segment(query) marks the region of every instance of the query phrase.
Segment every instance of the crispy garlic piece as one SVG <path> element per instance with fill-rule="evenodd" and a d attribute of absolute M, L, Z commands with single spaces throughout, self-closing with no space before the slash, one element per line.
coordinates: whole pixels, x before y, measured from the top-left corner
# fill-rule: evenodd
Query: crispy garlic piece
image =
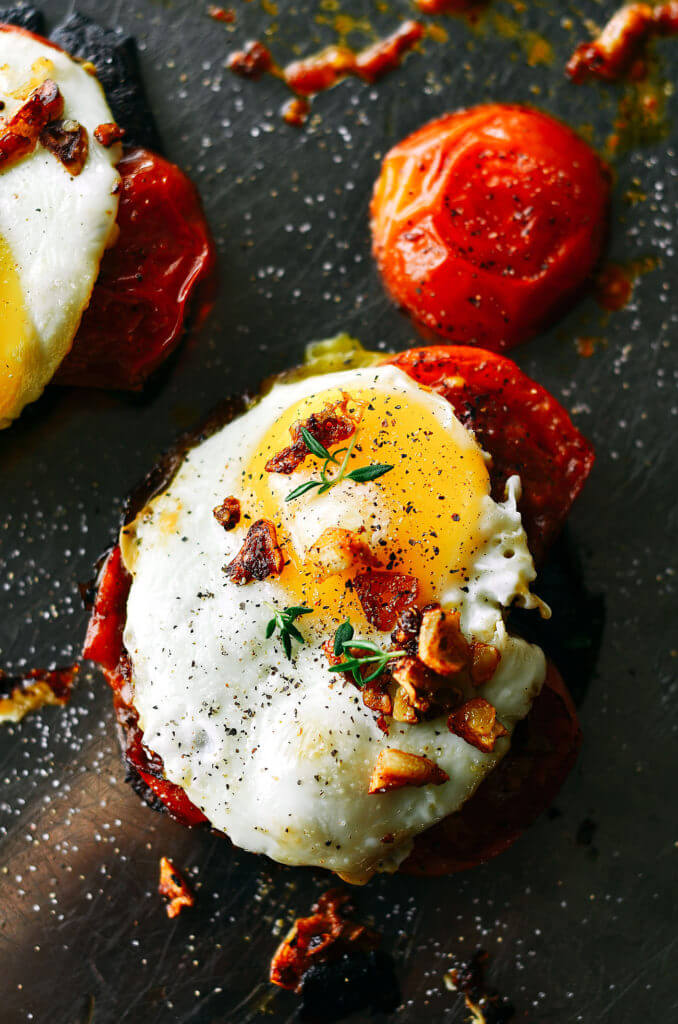
<path fill-rule="evenodd" d="M 467 643 L 460 630 L 460 614 L 456 612 L 446 612 L 440 607 L 423 611 L 418 643 L 418 654 L 421 661 L 429 668 L 442 676 L 454 676 L 460 674 L 467 666 Z"/>
<path fill-rule="evenodd" d="M 213 515 L 217 522 L 227 531 L 234 529 L 240 521 L 241 517 L 241 505 L 239 499 L 232 496 L 224 498 L 224 501 L 213 509 Z"/>
<path fill-rule="evenodd" d="M 259 519 L 249 529 L 242 547 L 230 564 L 224 567 L 225 574 L 237 585 L 242 585 L 255 580 L 261 581 L 272 575 L 279 575 L 282 571 L 284 564 L 283 554 L 278 544 L 276 529 L 273 523 L 266 519 Z"/>
<path fill-rule="evenodd" d="M 408 694 L 404 688 L 400 687 L 397 691 L 394 698 L 392 714 L 395 721 L 407 724 L 416 724 L 419 720 L 419 716 Z"/>
<path fill-rule="evenodd" d="M 459 736 L 483 752 L 493 752 L 497 739 L 508 734 L 507 729 L 496 719 L 496 709 L 486 700 L 482 698 L 475 698 L 466 702 L 451 713 L 448 719 L 448 727 L 450 731 Z"/>
<path fill-rule="evenodd" d="M 295 423 L 290 429 L 292 443 L 267 461 L 265 468 L 267 472 L 278 473 L 288 475 L 295 471 L 306 459 L 311 454 L 302 435 L 302 428 L 306 429 L 319 443 L 328 448 L 347 440 L 355 433 L 363 412 L 360 408 L 355 416 L 350 413 L 348 407 L 352 397 L 344 393 L 342 399 L 335 403 L 326 405 L 320 413 L 313 413 L 306 420 Z"/>
<path fill-rule="evenodd" d="M 469 643 L 461 632 L 460 621 L 460 613 L 456 611 L 447 612 L 438 606 L 423 611 L 418 642 L 418 656 L 423 663 L 439 675 L 453 677 L 467 670 L 473 683 L 477 686 L 489 680 L 496 670 L 500 659 L 500 653 L 498 649 L 478 641 Z"/>
<path fill-rule="evenodd" d="M 397 661 L 392 671 L 392 678 L 399 685 L 395 696 L 393 717 L 398 721 L 413 724 L 419 721 L 421 716 L 429 711 L 432 703 L 431 696 L 437 687 L 432 672 L 417 658 L 406 656 Z"/>
<path fill-rule="evenodd" d="M 370 779 L 368 792 L 372 795 L 410 786 L 419 787 L 426 785 L 441 785 L 449 780 L 449 776 L 431 760 L 421 755 L 416 755 L 393 748 L 386 748 L 379 753 Z"/>

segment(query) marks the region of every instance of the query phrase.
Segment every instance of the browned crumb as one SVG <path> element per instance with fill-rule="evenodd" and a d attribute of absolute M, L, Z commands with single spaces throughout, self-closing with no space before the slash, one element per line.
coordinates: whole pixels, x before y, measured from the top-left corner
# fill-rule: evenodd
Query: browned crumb
<path fill-rule="evenodd" d="M 158 893 L 166 901 L 166 913 L 169 918 L 175 918 L 184 907 L 194 906 L 195 898 L 186 881 L 167 857 L 163 856 L 160 859 L 160 872 L 158 888 Z"/>

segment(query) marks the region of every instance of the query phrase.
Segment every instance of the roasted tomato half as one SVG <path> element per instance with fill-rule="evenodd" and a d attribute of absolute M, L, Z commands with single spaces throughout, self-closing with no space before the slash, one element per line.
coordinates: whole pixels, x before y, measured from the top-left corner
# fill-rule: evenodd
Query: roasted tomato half
<path fill-rule="evenodd" d="M 120 232 L 116 244 L 105 253 L 93 293 L 71 350 L 60 367 L 55 379 L 62 384 L 118 389 L 138 389 L 161 362 L 167 358 L 180 339 L 189 305 L 199 283 L 208 280 L 215 265 L 215 248 L 194 186 L 178 167 L 156 154 L 140 148 L 127 152 L 118 165 L 122 180 L 117 224 Z"/>
<path fill-rule="evenodd" d="M 406 351 L 388 360 L 418 381 L 447 397 L 461 421 L 475 432 L 482 447 L 492 456 L 490 475 L 494 495 L 501 500 L 507 478 L 517 472 L 523 481 L 522 515 L 532 550 L 542 556 L 558 533 L 593 464 L 593 451 L 558 402 L 504 357 L 474 348 L 440 346 Z M 573 703 L 556 669 L 551 665 L 542 691 L 526 720 L 518 726 L 508 755 L 461 810 L 422 834 L 402 870 L 420 874 L 442 874 L 474 865 L 501 852 L 550 804 L 575 760 L 581 737 Z M 107 557 L 99 577 L 97 594 L 82 655 L 99 663 L 114 691 L 114 702 L 125 758 L 136 788 L 152 806 L 163 808 L 184 825 L 207 824 L 207 819 L 181 788 L 164 778 L 162 759 L 145 745 L 133 703 L 131 665 L 122 640 L 130 581 L 117 546 Z M 142 504 L 168 481 L 152 474 L 148 490 L 135 496 Z M 204 440 L 210 430 L 198 432 L 196 441 Z M 178 459 L 169 459 L 170 472 L 178 466 Z M 218 429 L 221 424 L 215 417 L 209 429 Z"/>
<path fill-rule="evenodd" d="M 545 114 L 522 106 L 491 104 L 447 115 L 416 131 L 388 153 L 375 186 L 371 209 L 373 252 L 387 290 L 423 330 L 457 343 L 470 343 L 501 352 L 527 339 L 556 315 L 587 282 L 600 257 L 605 239 L 609 198 L 609 179 L 605 166 L 589 146 L 565 125 Z"/>

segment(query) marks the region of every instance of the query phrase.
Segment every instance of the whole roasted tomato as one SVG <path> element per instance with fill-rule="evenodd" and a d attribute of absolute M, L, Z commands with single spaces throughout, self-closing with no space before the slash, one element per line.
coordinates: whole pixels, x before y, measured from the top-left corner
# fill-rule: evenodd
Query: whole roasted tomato
<path fill-rule="evenodd" d="M 557 314 L 586 283 L 600 257 L 605 238 L 610 181 L 604 164 L 587 144 L 562 123 L 543 113 L 522 106 L 490 104 L 447 115 L 416 131 L 388 153 L 375 186 L 371 209 L 373 252 L 387 290 L 421 328 L 457 343 L 470 343 L 501 352 L 527 339 Z"/>

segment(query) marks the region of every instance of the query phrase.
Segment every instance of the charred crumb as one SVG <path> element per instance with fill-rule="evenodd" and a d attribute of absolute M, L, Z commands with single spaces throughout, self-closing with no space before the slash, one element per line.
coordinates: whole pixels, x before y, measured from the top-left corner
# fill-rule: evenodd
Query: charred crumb
<path fill-rule="evenodd" d="M 87 156 L 89 147 L 87 130 L 82 124 L 70 119 L 57 119 L 47 124 L 40 134 L 39 139 L 42 146 L 50 151 L 62 164 L 73 177 L 79 175 L 83 169 Z"/>
<path fill-rule="evenodd" d="M 156 122 L 149 103 L 141 74 L 135 41 L 132 37 L 112 29 L 104 28 L 81 13 L 75 11 L 53 30 L 49 38 L 72 56 L 81 60 L 91 62 L 97 70 L 97 76 L 104 90 L 116 122 L 124 127 L 126 132 L 126 143 L 133 146 L 138 145 L 159 152 L 163 149 Z"/>
<path fill-rule="evenodd" d="M 355 1011 L 392 1012 L 400 1003 L 400 993 L 391 956 L 377 948 L 382 938 L 378 933 L 355 920 L 351 897 L 345 890 L 333 889 L 323 894 L 311 909 L 311 916 L 297 919 L 291 931 L 278 948 L 271 962 L 270 979 L 272 983 L 297 993 L 302 999 L 299 1019 L 317 1024 L 339 1020 Z"/>
<path fill-rule="evenodd" d="M 274 64 L 272 56 L 268 48 L 259 41 L 255 40 L 247 43 L 243 50 L 231 53 L 228 59 L 228 68 L 241 77 L 256 80 L 273 68 Z"/>
<path fill-rule="evenodd" d="M 196 900 L 186 881 L 169 858 L 163 855 L 160 859 L 158 893 L 164 901 L 167 915 L 170 919 L 176 917 L 186 907 L 192 907 Z"/>
<path fill-rule="evenodd" d="M 0 722 L 19 722 L 28 714 L 45 706 L 65 706 L 70 700 L 74 683 L 79 671 L 78 663 L 69 666 L 50 670 L 37 669 L 29 670 L 20 675 L 8 675 L 0 669 Z"/>
<path fill-rule="evenodd" d="M 125 129 L 112 122 L 105 122 L 96 127 L 93 134 L 96 140 L 105 148 L 109 148 L 117 142 L 122 140 L 126 134 Z"/>
<path fill-rule="evenodd" d="M 233 24 L 236 20 L 236 14 L 233 9 L 214 4 L 209 4 L 207 11 L 209 17 L 218 22 L 228 24 Z"/>
<path fill-rule="evenodd" d="M 344 953 L 335 963 L 321 964 L 310 967 L 303 978 L 301 990 L 302 1004 L 299 1015 L 301 1020 L 309 1022 L 326 1022 L 337 1021 L 359 1010 L 367 1010 L 371 1012 L 392 1013 L 401 1001 L 399 985 L 396 977 L 392 958 L 383 951 L 375 950 L 367 953 Z"/>
<path fill-rule="evenodd" d="M 240 521 L 241 515 L 241 510 L 240 501 L 235 497 L 231 496 L 225 498 L 221 504 L 213 509 L 213 515 L 217 522 L 227 531 L 234 529 Z"/>
<path fill-rule="evenodd" d="M 599 853 L 598 849 L 593 842 L 598 826 L 591 818 L 585 817 L 579 825 L 576 835 L 576 844 L 586 848 L 588 857 L 593 860 L 597 858 Z"/>
<path fill-rule="evenodd" d="M 67 699 L 70 694 L 75 678 L 79 671 L 78 664 L 49 670 L 41 669 L 28 670 L 18 675 L 8 675 L 0 669 L 0 697 L 8 697 L 16 688 L 25 689 L 36 681 L 45 681 L 57 699 Z"/>
<path fill-rule="evenodd" d="M 485 974 L 489 955 L 484 949 L 477 949 L 469 961 L 460 964 L 447 972 L 444 979 L 446 987 L 453 991 L 457 991 L 463 994 L 467 1009 L 471 1012 L 473 1024 L 505 1024 L 515 1017 L 515 1008 L 509 999 L 486 985 Z"/>

